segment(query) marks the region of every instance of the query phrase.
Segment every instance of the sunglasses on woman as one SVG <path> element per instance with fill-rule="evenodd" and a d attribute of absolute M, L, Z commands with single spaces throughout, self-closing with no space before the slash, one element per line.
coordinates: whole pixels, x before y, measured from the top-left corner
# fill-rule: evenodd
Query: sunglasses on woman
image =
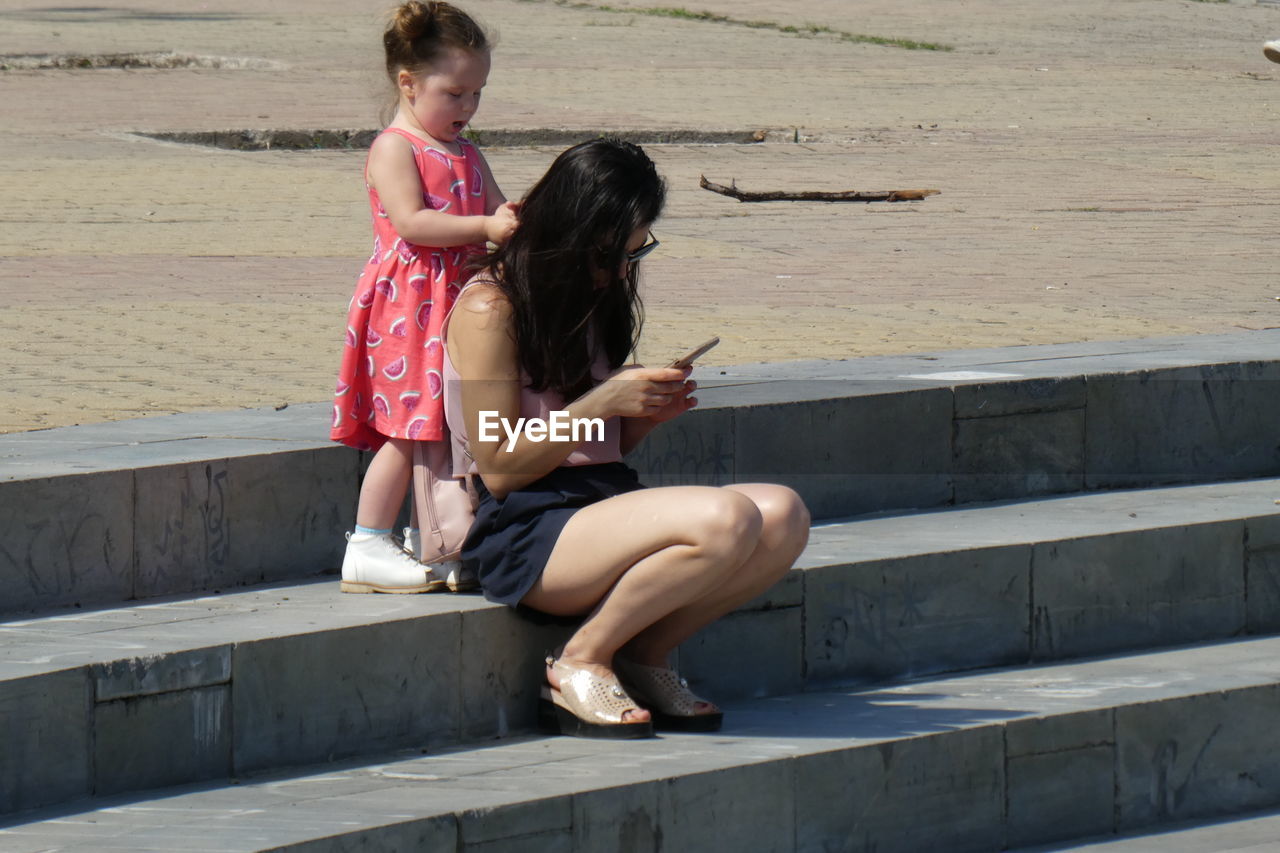
<path fill-rule="evenodd" d="M 626 254 L 626 259 L 628 264 L 635 264 L 659 246 L 660 242 L 650 232 L 648 236 L 649 240 L 637 249 Z"/>

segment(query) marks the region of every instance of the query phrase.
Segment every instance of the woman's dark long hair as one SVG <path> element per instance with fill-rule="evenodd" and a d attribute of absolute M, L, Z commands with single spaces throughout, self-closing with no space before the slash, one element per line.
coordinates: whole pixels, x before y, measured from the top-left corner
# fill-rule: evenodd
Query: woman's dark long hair
<path fill-rule="evenodd" d="M 503 290 L 512 304 L 517 349 L 522 369 L 529 375 L 533 391 L 555 390 L 570 402 L 595 384 L 590 370 L 597 351 L 602 351 L 611 369 L 621 366 L 636 347 L 643 319 L 643 307 L 637 288 L 636 264 L 628 264 L 625 276 L 618 276 L 626 261 L 626 243 L 634 231 L 657 220 L 665 202 L 665 185 L 654 165 L 638 145 L 604 138 L 581 143 L 564 151 L 522 201 L 518 227 L 508 241 L 481 261 L 480 270 Z"/>

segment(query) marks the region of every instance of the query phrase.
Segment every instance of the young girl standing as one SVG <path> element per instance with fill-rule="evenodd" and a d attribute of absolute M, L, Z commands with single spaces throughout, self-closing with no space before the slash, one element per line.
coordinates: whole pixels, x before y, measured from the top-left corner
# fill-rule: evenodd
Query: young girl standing
<path fill-rule="evenodd" d="M 358 449 L 376 451 L 361 487 L 355 530 L 349 537 L 341 572 L 344 592 L 424 592 L 444 588 L 446 580 L 408 554 L 390 534 L 409 487 L 415 441 L 444 441 L 440 327 L 458 291 L 461 268 L 471 255 L 484 251 L 486 241 L 502 244 L 516 227 L 515 206 L 506 202 L 479 150 L 461 135 L 476 110 L 490 69 L 489 42 L 483 30 L 469 16 L 449 3 L 409 1 L 397 8 L 383 37 L 387 72 L 396 91 L 397 109 L 393 121 L 370 147 L 365 173 L 375 233 L 373 253 L 359 279 L 350 305 L 330 437 Z"/>

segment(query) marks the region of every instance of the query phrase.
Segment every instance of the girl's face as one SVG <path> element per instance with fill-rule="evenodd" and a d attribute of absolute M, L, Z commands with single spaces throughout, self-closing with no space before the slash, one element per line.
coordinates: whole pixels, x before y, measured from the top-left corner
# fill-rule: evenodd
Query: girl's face
<path fill-rule="evenodd" d="M 401 70 L 398 77 L 403 107 L 418 126 L 433 138 L 444 143 L 454 142 L 475 113 L 490 69 L 490 56 L 488 52 L 476 52 L 455 48 L 448 51 L 433 63 L 430 69 L 415 75 L 406 70 Z"/>

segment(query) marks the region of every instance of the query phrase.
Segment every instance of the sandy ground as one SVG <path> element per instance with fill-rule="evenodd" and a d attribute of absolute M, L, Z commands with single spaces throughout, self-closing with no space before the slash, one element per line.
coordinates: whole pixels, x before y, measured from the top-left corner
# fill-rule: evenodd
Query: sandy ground
<path fill-rule="evenodd" d="M 1067 4 L 1006 0 L 792 0 L 702 0 L 694 7 L 740 18 L 942 43 L 954 50 L 931 52 L 534 0 L 473 0 L 465 5 L 501 34 L 478 129 L 567 128 L 587 136 L 618 129 L 769 129 L 772 141 L 761 145 L 649 146 L 671 186 L 668 213 L 655 230 L 664 245 L 645 262 L 648 317 L 642 358 L 658 360 L 716 332 L 725 340 L 707 364 L 816 358 L 1253 329 L 1280 325 L 1280 67 L 1262 58 L 1261 41 L 1280 36 L 1280 5 L 1182 0 L 1080 0 Z M 326 399 L 336 370 L 345 306 L 371 239 L 359 151 L 230 151 L 146 140 L 133 131 L 375 127 L 380 103 L 379 2 L 211 0 L 178 8 L 142 0 L 60 7 L 0 0 L 0 66 L 16 55 L 173 51 L 200 56 L 256 60 L 248 68 L 0 70 L 0 325 L 7 379 L 0 388 L 0 432 L 183 411 L 278 405 Z M 742 204 L 698 189 L 698 175 L 750 189 L 941 189 L 942 195 L 908 204 Z M 556 148 L 493 148 L 486 153 L 508 196 L 516 197 L 547 167 Z"/>

